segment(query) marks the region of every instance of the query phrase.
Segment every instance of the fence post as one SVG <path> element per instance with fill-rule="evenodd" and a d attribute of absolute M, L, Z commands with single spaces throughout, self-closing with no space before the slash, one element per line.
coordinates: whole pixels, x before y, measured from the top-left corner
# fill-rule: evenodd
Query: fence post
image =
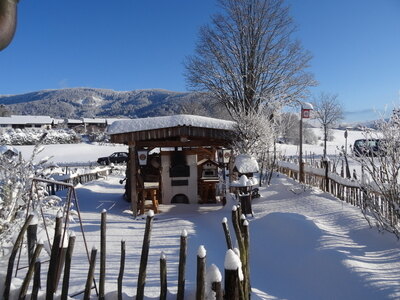
<path fill-rule="evenodd" d="M 54 293 L 56 289 L 57 281 L 57 274 L 58 264 L 60 249 L 61 236 L 62 226 L 62 211 L 58 211 L 55 223 L 55 229 L 53 242 L 51 250 L 50 261 L 47 277 L 46 300 L 50 300 L 53 299 Z"/>
<path fill-rule="evenodd" d="M 33 223 L 29 225 L 27 229 L 27 235 L 28 253 L 28 257 L 29 261 L 31 261 L 35 248 L 35 247 L 37 240 L 37 223 L 33 224 Z"/>
<path fill-rule="evenodd" d="M 251 295 L 250 271 L 250 261 L 249 261 L 250 243 L 249 224 L 248 220 L 244 220 L 243 223 L 243 231 L 244 247 L 245 251 L 244 255 L 245 261 L 243 262 L 243 266 L 242 270 L 244 275 L 243 278 L 245 299 L 250 299 Z"/>
<path fill-rule="evenodd" d="M 207 272 L 207 276 L 209 279 L 211 283 L 211 288 L 215 293 L 215 300 L 223 300 L 223 293 L 221 284 L 222 278 L 222 276 L 218 268 L 215 264 L 213 264 L 208 268 Z"/>
<path fill-rule="evenodd" d="M 101 214 L 101 231 L 100 258 L 100 270 L 99 291 L 99 298 L 100 300 L 104 300 L 105 296 L 105 285 L 106 263 L 106 222 L 107 212 L 104 208 Z"/>
<path fill-rule="evenodd" d="M 239 258 L 232 249 L 230 249 L 226 252 L 224 264 L 225 272 L 225 299 L 230 299 L 234 300 L 239 299 L 239 270 L 241 264 Z"/>
<path fill-rule="evenodd" d="M 227 219 L 225 216 L 222 221 L 222 224 L 223 228 L 228 249 L 233 249 L 232 241 L 231 238 L 229 228 L 227 223 Z"/>
<path fill-rule="evenodd" d="M 167 296 L 167 274 L 166 257 L 164 253 L 165 252 L 162 252 L 160 258 L 160 300 L 166 300 Z"/>
<path fill-rule="evenodd" d="M 69 285 L 70 273 L 72 257 L 75 241 L 76 237 L 74 232 L 72 231 L 70 234 L 68 244 L 65 261 L 64 272 L 62 288 L 61 300 L 67 300 L 68 298 Z"/>
<path fill-rule="evenodd" d="M 329 188 L 329 161 L 325 160 L 323 162 L 325 170 L 325 191 L 329 193 L 330 189 Z"/>
<path fill-rule="evenodd" d="M 122 300 L 122 284 L 124 271 L 125 265 L 125 241 L 121 241 L 121 250 L 120 267 L 118 279 L 118 300 Z"/>
<path fill-rule="evenodd" d="M 90 300 L 90 296 L 93 280 L 96 261 L 97 249 L 94 247 L 93 246 L 90 257 L 90 263 L 87 278 L 85 286 L 84 297 L 83 299 L 86 300 Z"/>
<path fill-rule="evenodd" d="M 15 259 L 17 254 L 18 250 L 22 243 L 23 237 L 33 217 L 32 213 L 31 215 L 29 215 L 24 224 L 15 242 L 9 258 L 7 270 L 6 281 L 5 279 L 4 290 L 3 295 L 4 299 L 9 299 L 10 288 Z"/>
<path fill-rule="evenodd" d="M 37 260 L 43 247 L 43 242 L 39 242 L 37 245 L 35 250 L 30 261 L 29 268 L 22 285 L 19 296 L 19 299 L 25 299 L 29 285 L 33 275 L 35 267 L 36 260 Z"/>
<path fill-rule="evenodd" d="M 205 298 L 205 279 L 206 259 L 206 250 L 202 244 L 198 249 L 197 259 L 197 263 L 196 290 L 196 300 L 204 300 Z"/>
<path fill-rule="evenodd" d="M 187 246 L 187 231 L 183 230 L 181 234 L 180 241 L 180 251 L 179 262 L 178 279 L 178 283 L 177 300 L 184 300 L 185 282 L 185 268 L 186 264 Z"/>
<path fill-rule="evenodd" d="M 152 222 L 154 216 L 154 212 L 151 210 L 149 210 L 146 220 L 146 224 L 143 242 L 142 249 L 140 264 L 139 270 L 139 274 L 137 286 L 137 291 L 136 300 L 143 300 L 144 296 L 144 291 L 146 275 L 146 270 L 147 266 L 149 249 L 150 245 L 151 230 Z"/>
<path fill-rule="evenodd" d="M 41 286 L 40 278 L 41 272 L 41 262 L 39 258 L 35 263 L 34 272 L 33 286 L 32 289 L 31 300 L 37 300 L 38 296 L 38 293 Z"/>

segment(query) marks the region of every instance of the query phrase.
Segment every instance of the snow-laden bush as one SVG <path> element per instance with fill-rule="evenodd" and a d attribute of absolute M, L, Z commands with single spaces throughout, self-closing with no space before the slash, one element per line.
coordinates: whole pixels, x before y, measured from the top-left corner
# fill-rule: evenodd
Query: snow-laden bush
<path fill-rule="evenodd" d="M 11 145 L 34 145 L 38 143 L 45 132 L 46 136 L 42 142 L 41 140 L 41 144 L 63 144 L 78 143 L 81 139 L 79 135 L 75 131 L 68 129 L 51 129 L 51 130 L 36 128 L 14 129 L 9 128 L 5 129 L 3 128 L 0 132 L 0 144 Z"/>
<path fill-rule="evenodd" d="M 9 243 L 13 237 L 16 228 L 24 222 L 26 215 L 27 206 L 31 197 L 32 179 L 35 177 L 42 177 L 46 168 L 45 165 L 47 161 L 44 159 L 37 164 L 33 163 L 34 159 L 43 149 L 39 142 L 35 147 L 31 158 L 26 162 L 21 155 L 12 157 L 5 155 L 0 155 L 0 235 L 1 249 Z M 40 195 L 45 196 L 45 190 L 42 186 Z M 44 140 L 45 135 L 39 141 Z"/>

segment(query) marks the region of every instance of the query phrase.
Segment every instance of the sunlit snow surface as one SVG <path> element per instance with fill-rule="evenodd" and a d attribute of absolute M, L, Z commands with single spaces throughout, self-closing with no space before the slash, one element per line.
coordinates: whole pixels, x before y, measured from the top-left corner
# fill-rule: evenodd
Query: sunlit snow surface
<path fill-rule="evenodd" d="M 281 176 L 274 178 L 271 187 L 260 189 L 263 197 L 253 200 L 254 218 L 250 218 L 251 248 L 250 252 L 252 284 L 254 291 L 253 299 L 387 299 L 400 297 L 400 256 L 399 243 L 393 235 L 379 233 L 374 229 L 370 229 L 358 209 L 316 190 L 307 190 L 299 195 L 290 191 L 296 183 Z M 154 216 L 145 293 L 147 297 L 156 299 L 159 294 L 159 258 L 163 250 L 167 259 L 169 293 L 176 294 L 180 236 L 184 228 L 188 234 L 187 287 L 188 300 L 195 289 L 196 271 L 196 257 L 200 244 L 207 249 L 207 265 L 215 264 L 223 274 L 226 245 L 221 223 L 226 216 L 233 234 L 230 217 L 234 201 L 230 200 L 225 207 L 218 205 L 160 205 L 161 213 Z M 107 249 L 106 290 L 111 292 L 108 299 L 113 299 L 116 290 L 120 256 L 120 242 L 125 239 L 127 252 L 124 282 L 125 296 L 133 296 L 136 292 L 136 285 L 146 216 L 133 219 L 127 202 L 122 198 L 122 186 L 118 182 L 121 176 L 112 176 L 106 179 L 95 181 L 79 187 L 77 191 L 88 247 L 100 249 L 100 216 L 103 209 L 107 209 Z M 88 268 L 88 264 L 78 223 L 70 225 L 77 235 L 71 279 L 71 293 L 83 290 Z M 5 270 L 5 262 L 3 258 L 1 270 Z M 18 286 L 21 282 L 16 280 L 14 285 Z M 176 298 L 171 294 L 169 299 Z M 96 271 L 98 277 L 98 265 Z"/>
<path fill-rule="evenodd" d="M 297 188 L 297 184 L 283 176 L 273 178 L 271 186 L 260 188 L 261 198 L 253 200 L 254 217 L 248 218 L 251 240 L 251 283 L 253 290 L 253 299 L 400 299 L 400 244 L 393 235 L 380 233 L 374 228 L 370 228 L 358 209 L 318 190 Z M 154 216 L 145 291 L 146 298 L 153 299 L 159 298 L 159 258 L 163 250 L 167 259 L 169 299 L 175 299 L 179 256 L 179 242 L 183 229 L 188 233 L 188 251 L 186 284 L 187 290 L 185 299 L 193 299 L 196 277 L 196 258 L 199 246 L 205 245 L 207 265 L 215 264 L 224 276 L 224 260 L 227 248 L 221 222 L 225 216 L 232 235 L 231 217 L 234 201 L 230 200 L 224 208 L 220 205 L 160 205 L 161 213 Z M 124 283 L 124 295 L 127 300 L 136 294 L 136 285 L 145 224 L 145 216 L 133 220 L 129 204 L 122 198 L 123 186 L 119 182 L 123 174 L 95 181 L 78 187 L 77 192 L 89 251 L 94 246 L 100 250 L 100 220 L 103 209 L 107 209 L 107 236 L 106 299 L 116 299 L 117 279 L 119 268 L 121 239 L 126 241 L 126 261 Z M 58 161 L 76 161 L 74 157 L 84 160 L 121 150 L 124 146 L 54 145 L 45 149 L 43 156 L 55 155 Z M 70 295 L 83 290 L 88 270 L 87 258 L 78 223 L 70 223 L 77 239 L 74 253 Z M 333 153 L 337 147 L 344 143 L 343 132 L 337 131 L 337 140 L 328 144 L 328 153 Z M 25 271 L 20 271 L 17 279 L 13 279 L 13 295 L 17 295 Z M 1 283 L 3 283 L 8 257 L 1 257 L 0 262 Z M 289 155 L 296 153 L 296 146 L 282 145 L 282 151 Z M 304 150 L 322 153 L 322 147 L 307 145 Z M 44 287 L 47 264 L 43 263 L 42 287 Z M 359 133 L 349 134 L 349 144 L 359 137 Z M 99 264 L 96 265 L 96 277 L 98 281 Z M 48 260 L 44 250 L 42 261 Z M 75 299 L 83 299 L 81 294 Z M 294 189 L 302 192 L 293 193 Z"/>

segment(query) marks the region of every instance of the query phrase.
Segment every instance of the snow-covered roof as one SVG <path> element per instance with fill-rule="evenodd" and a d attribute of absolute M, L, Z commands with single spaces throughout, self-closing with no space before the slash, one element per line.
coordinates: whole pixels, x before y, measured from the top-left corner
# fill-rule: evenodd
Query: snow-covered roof
<path fill-rule="evenodd" d="M 106 122 L 109 126 L 110 125 L 114 122 L 116 121 L 133 120 L 129 118 L 106 118 Z"/>
<path fill-rule="evenodd" d="M 243 154 L 239 154 L 241 155 L 236 156 L 234 166 L 238 171 L 239 172 L 243 174 L 246 173 L 252 173 L 259 172 L 259 166 L 257 160 L 253 157 L 249 155 Z"/>
<path fill-rule="evenodd" d="M 83 121 L 79 119 L 66 119 L 67 124 L 83 124 Z"/>
<path fill-rule="evenodd" d="M 189 126 L 206 128 L 228 130 L 232 130 L 236 122 L 224 120 L 200 116 L 190 115 L 174 115 L 170 116 L 157 117 L 134 119 L 130 120 L 116 121 L 112 123 L 108 130 L 109 134 L 114 134 L 130 132 L 136 132 L 140 131 L 157 129 L 174 127 L 183 126 Z"/>
<path fill-rule="evenodd" d="M 51 117 L 47 116 L 38 116 L 18 115 L 12 115 L 9 117 L 0 117 L 0 124 L 10 125 L 15 124 L 21 125 L 28 124 L 52 124 L 53 120 Z"/>
<path fill-rule="evenodd" d="M 100 118 L 83 118 L 83 122 L 86 124 L 106 124 L 106 119 Z"/>
<path fill-rule="evenodd" d="M 15 148 L 11 146 L 5 145 L 1 145 L 0 148 L 0 154 L 4 154 L 4 153 L 8 152 L 15 153 L 13 154 L 18 155 L 19 151 Z"/>
<path fill-rule="evenodd" d="M 308 102 L 301 102 L 302 109 L 307 109 L 312 110 L 314 109 L 312 104 Z"/>

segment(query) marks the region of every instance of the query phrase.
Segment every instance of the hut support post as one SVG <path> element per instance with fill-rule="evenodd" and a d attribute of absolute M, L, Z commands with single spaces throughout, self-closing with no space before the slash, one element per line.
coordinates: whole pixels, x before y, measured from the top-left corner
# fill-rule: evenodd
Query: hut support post
<path fill-rule="evenodd" d="M 138 199 L 136 186 L 137 176 L 137 164 L 136 149 L 135 144 L 131 144 L 130 146 L 129 144 L 129 172 L 128 176 L 130 191 L 131 209 L 132 207 L 133 216 L 135 217 L 137 216 L 138 208 Z"/>

